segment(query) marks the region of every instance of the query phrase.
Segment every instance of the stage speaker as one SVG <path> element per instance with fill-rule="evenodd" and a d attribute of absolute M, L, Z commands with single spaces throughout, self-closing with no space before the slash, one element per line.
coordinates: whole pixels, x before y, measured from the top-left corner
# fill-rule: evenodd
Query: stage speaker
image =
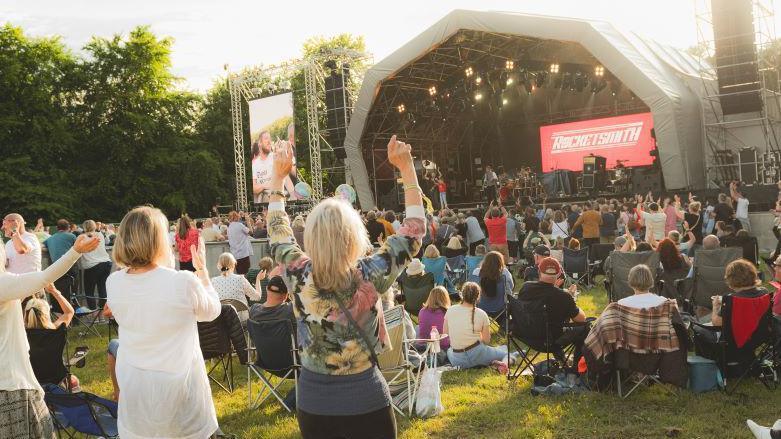
<path fill-rule="evenodd" d="M 758 179 L 758 167 L 756 149 L 748 147 L 740 149 L 738 154 L 740 171 L 740 180 L 749 185 L 756 183 Z"/>
<path fill-rule="evenodd" d="M 325 63 L 326 73 L 324 80 L 326 112 L 326 128 L 325 136 L 328 142 L 332 147 L 337 158 L 342 160 L 346 158 L 346 153 L 344 149 L 344 142 L 349 121 L 348 118 L 349 89 L 344 85 L 349 81 L 349 66 L 345 64 L 338 67 L 334 61 L 329 61 Z"/>
<path fill-rule="evenodd" d="M 718 82 L 719 96 L 723 114 L 727 115 L 761 111 L 762 107 L 758 66 L 755 45 L 755 33 L 752 8 L 754 0 L 711 0 L 712 17 L 715 52 L 714 60 Z"/>
<path fill-rule="evenodd" d="M 593 174 L 603 172 L 606 170 L 606 158 L 601 156 L 594 156 L 591 155 L 583 157 L 583 174 Z"/>
<path fill-rule="evenodd" d="M 644 168 L 633 168 L 632 179 L 632 185 L 631 192 L 638 194 L 645 194 L 650 191 L 658 193 L 664 190 L 661 171 L 657 168 L 649 167 Z"/>
<path fill-rule="evenodd" d="M 582 183 L 581 188 L 584 189 L 593 189 L 595 188 L 596 180 L 596 175 L 593 173 L 586 173 L 584 169 L 584 172 L 582 176 Z"/>

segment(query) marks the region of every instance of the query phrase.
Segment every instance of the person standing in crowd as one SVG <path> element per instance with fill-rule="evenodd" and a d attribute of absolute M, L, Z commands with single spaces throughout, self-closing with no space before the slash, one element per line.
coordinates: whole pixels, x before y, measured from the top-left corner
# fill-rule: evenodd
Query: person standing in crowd
<path fill-rule="evenodd" d="M 495 201 L 497 196 L 497 190 L 498 178 L 491 165 L 486 165 L 485 170 L 483 181 L 483 186 L 485 190 L 485 198 L 491 203 Z"/>
<path fill-rule="evenodd" d="M 41 244 L 35 235 L 25 230 L 25 222 L 22 216 L 16 213 L 12 213 L 5 216 L 3 220 L 3 230 L 7 238 L 11 238 L 5 243 L 5 250 L 7 262 L 6 269 L 9 273 L 19 274 L 40 271 L 42 266 L 41 258 L 42 254 Z"/>
<path fill-rule="evenodd" d="M 254 226 L 251 216 L 247 213 L 242 213 L 246 224 L 241 222 L 242 216 L 239 212 L 231 211 L 228 215 L 229 224 L 227 234 L 230 252 L 233 254 L 237 261 L 236 266 L 236 273 L 243 275 L 249 271 L 250 265 L 250 257 L 254 254 L 250 238 L 250 232 Z"/>
<path fill-rule="evenodd" d="M 474 255 L 476 247 L 485 243 L 485 235 L 477 218 L 478 214 L 476 211 L 471 211 L 465 221 L 466 229 L 466 239 L 470 255 Z"/>
<path fill-rule="evenodd" d="M 616 219 L 614 213 L 611 212 L 609 205 L 605 204 L 600 207 L 600 212 L 602 219 L 602 223 L 599 227 L 600 237 L 600 243 L 605 244 L 611 244 L 615 238 L 617 228 L 616 227 Z"/>
<path fill-rule="evenodd" d="M 396 425 L 389 389 L 379 369 L 376 354 L 390 346 L 378 293 L 388 291 L 414 255 L 418 253 L 426 227 L 421 188 L 418 183 L 410 148 L 393 135 L 388 145 L 388 161 L 400 171 L 405 194 L 406 216 L 398 234 L 388 237 L 379 250 L 365 257 L 370 244 L 366 230 L 357 212 L 347 203 L 334 199 L 323 200 L 308 214 L 304 238 L 307 254 L 295 244 L 284 207 L 282 181 L 291 164 L 290 150 L 278 151 L 275 161 L 268 216 L 272 249 L 275 261 L 283 266 L 283 279 L 295 297 L 295 310 L 301 334 L 309 334 L 301 340 L 301 367 L 298 384 L 297 418 L 301 433 L 305 439 L 323 437 L 372 438 L 396 438 Z"/>
<path fill-rule="evenodd" d="M 372 210 L 366 213 L 366 224 L 365 226 L 368 233 L 371 244 L 375 246 L 379 246 L 381 241 L 385 240 L 385 229 L 383 225 L 376 221 L 376 212 Z"/>
<path fill-rule="evenodd" d="M 693 199 L 692 195 L 690 193 L 689 198 L 688 210 L 684 215 L 684 221 L 683 225 L 684 233 L 687 236 L 690 231 L 694 237 L 694 242 L 690 243 L 688 255 L 693 257 L 697 249 L 702 246 L 703 234 L 703 219 L 701 211 L 701 204 Z"/>
<path fill-rule="evenodd" d="M 212 321 L 221 314 L 221 306 L 205 266 L 205 247 L 202 241 L 190 248 L 194 272 L 176 270 L 171 267 L 172 255 L 166 236 L 167 219 L 159 209 L 144 206 L 135 208 L 126 214 L 121 223 L 113 251 L 114 260 L 123 269 L 112 274 L 108 281 L 108 306 L 120 328 L 122 352 L 116 358 L 116 374 L 121 396 L 118 412 L 118 432 L 122 438 L 156 438 L 161 437 L 208 438 L 218 430 L 215 408 L 199 342 L 196 322 Z"/>
<path fill-rule="evenodd" d="M 551 238 L 552 241 L 559 239 L 565 239 L 569 237 L 569 223 L 568 223 L 564 213 L 562 210 L 556 210 L 553 215 L 553 219 L 552 223 Z"/>
<path fill-rule="evenodd" d="M 438 190 L 441 209 L 445 209 L 448 207 L 447 200 L 447 185 L 445 181 L 443 176 L 440 174 L 438 178 L 437 185 Z"/>
<path fill-rule="evenodd" d="M 729 198 L 726 194 L 720 193 L 718 196 L 718 202 L 713 210 L 714 217 L 714 221 L 717 222 L 721 221 L 722 222 L 731 224 L 734 216 L 734 211 L 730 204 Z"/>
<path fill-rule="evenodd" d="M 96 224 L 93 220 L 87 220 L 82 225 L 85 234 L 89 237 L 96 237 L 99 241 L 98 246 L 93 250 L 82 255 L 80 266 L 84 273 L 84 290 L 87 297 L 87 301 L 89 309 L 100 309 L 105 303 L 107 295 L 106 284 L 107 279 L 111 272 L 112 264 L 111 259 L 106 250 L 105 245 L 105 239 L 103 235 L 97 231 Z M 97 299 L 94 295 L 96 286 L 98 294 Z"/>
<path fill-rule="evenodd" d="M 573 229 L 577 229 L 578 225 L 582 227 L 583 245 L 588 246 L 599 243 L 600 239 L 600 227 L 603 223 L 601 214 L 596 210 L 596 202 L 593 206 L 590 202 L 586 202 L 583 207 L 584 211 L 579 217 L 573 226 Z"/>
<path fill-rule="evenodd" d="M 485 311 L 477 307 L 480 300 L 481 292 L 480 286 L 473 282 L 465 282 L 461 289 L 461 303 L 450 307 L 445 314 L 443 329 L 444 333 L 448 334 L 450 341 L 450 347 L 447 352 L 448 359 L 453 366 L 463 369 L 481 366 L 490 366 L 493 362 L 504 360 L 507 356 L 506 346 L 490 346 L 490 319 Z"/>
<path fill-rule="evenodd" d="M 663 203 L 663 211 L 666 216 L 665 229 L 664 227 L 665 236 L 672 231 L 678 230 L 678 221 L 683 220 L 685 215 L 681 207 L 680 197 L 675 193 L 673 200 L 669 197 L 665 197 Z"/>
<path fill-rule="evenodd" d="M 750 233 L 751 229 L 748 211 L 749 207 L 749 200 L 743 195 L 737 182 L 730 182 L 730 194 L 735 203 L 735 218 L 740 222 L 742 229 Z"/>
<path fill-rule="evenodd" d="M 175 236 L 175 241 L 179 262 L 179 270 L 195 271 L 192 261 L 192 256 L 190 253 L 190 248 L 194 245 L 198 243 L 199 235 L 198 231 L 194 226 L 191 219 L 185 214 L 179 219 Z"/>
<path fill-rule="evenodd" d="M 507 241 L 507 211 L 503 206 L 499 207 L 495 202 L 492 202 L 485 214 L 484 220 L 488 234 L 489 246 L 489 250 L 499 252 L 507 260 L 509 260 L 509 255 Z"/>
<path fill-rule="evenodd" d="M 224 241 L 225 237 L 219 232 L 219 228 L 215 229 L 213 226 L 213 222 L 212 219 L 205 219 L 203 228 L 201 231 L 201 238 L 205 242 L 215 242 Z"/>
<path fill-rule="evenodd" d="M 514 260 L 519 257 L 520 244 L 519 243 L 519 235 L 521 232 L 521 226 L 515 217 L 515 211 L 507 217 L 506 229 L 507 235 L 507 244 L 510 257 L 507 261 L 508 264 L 512 264 Z"/>
<path fill-rule="evenodd" d="M 647 242 L 651 240 L 649 233 L 653 230 L 653 240 L 660 241 L 665 238 L 665 233 L 664 233 L 666 221 L 666 214 L 660 211 L 659 206 L 656 202 L 650 202 L 648 208 L 650 212 L 642 211 L 642 201 L 637 206 L 638 211 L 646 226 L 646 240 Z"/>
<path fill-rule="evenodd" d="M 44 400 L 44 392 L 37 380 L 31 365 L 29 353 L 30 347 L 26 336 L 21 304 L 22 300 L 42 290 L 49 284 L 63 276 L 78 261 L 80 255 L 96 248 L 98 244 L 98 239 L 82 236 L 75 241 L 73 247 L 43 271 L 35 271 L 20 275 L 6 271 L 6 259 L 5 250 L 0 247 L 0 344 L 3 348 L 0 357 L 0 427 L 0 438 L 39 438 L 54 439 L 56 435 L 51 416 Z"/>
<path fill-rule="evenodd" d="M 66 219 L 59 219 L 56 224 L 57 232 L 42 243 L 47 249 L 49 255 L 50 265 L 54 263 L 72 248 L 76 240 L 76 236 L 69 232 L 70 224 Z M 62 293 L 65 298 L 70 301 L 73 283 L 77 274 L 75 268 L 71 268 L 71 270 L 60 278 L 54 281 L 55 288 Z M 56 312 L 62 312 L 58 303 L 55 302 L 51 308 Z"/>
<path fill-rule="evenodd" d="M 292 222 L 291 225 L 296 241 L 303 250 L 304 250 L 303 242 L 304 236 L 305 227 L 305 223 L 304 219 L 302 215 L 297 215 Z"/>
<path fill-rule="evenodd" d="M 567 221 L 569 225 L 569 236 L 576 238 L 582 238 L 582 227 L 575 227 L 575 224 L 578 220 L 581 214 L 581 210 L 580 205 L 574 204 L 570 206 L 570 210 L 567 217 Z"/>
<path fill-rule="evenodd" d="M 378 212 L 377 217 L 377 221 L 384 226 L 384 236 L 388 237 L 396 233 L 392 223 L 395 221 L 395 214 L 391 211 L 387 211 L 383 212 Z"/>
<path fill-rule="evenodd" d="M 251 235 L 255 239 L 266 239 L 268 236 L 265 221 L 262 214 L 260 214 L 254 219 L 254 224 Z"/>

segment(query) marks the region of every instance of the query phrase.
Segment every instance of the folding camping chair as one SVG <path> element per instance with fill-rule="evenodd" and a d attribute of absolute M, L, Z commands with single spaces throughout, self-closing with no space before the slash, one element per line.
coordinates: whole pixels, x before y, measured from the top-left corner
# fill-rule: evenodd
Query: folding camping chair
<path fill-rule="evenodd" d="M 615 302 L 625 297 L 632 295 L 633 291 L 628 284 L 628 279 L 629 271 L 635 266 L 641 264 L 647 265 L 656 280 L 659 263 L 659 253 L 654 251 L 638 252 L 625 252 L 613 251 L 610 255 L 609 263 L 606 264 L 605 269 L 606 274 L 605 283 L 605 287 L 610 302 Z M 653 287 L 651 291 L 655 292 L 657 287 Z"/>
<path fill-rule="evenodd" d="M 592 273 L 595 276 L 600 274 L 604 275 L 604 264 L 606 259 L 615 248 L 614 244 L 593 244 L 589 246 L 589 259 L 594 269 Z"/>
<path fill-rule="evenodd" d="M 248 380 L 248 402 L 250 407 L 257 408 L 272 395 L 289 413 L 293 410 L 285 403 L 285 397 L 279 393 L 279 387 L 287 380 L 292 378 L 296 386 L 300 365 L 298 361 L 298 349 L 292 320 L 282 319 L 284 320 L 247 321 L 250 343 L 248 350 L 254 353 L 254 360 L 247 362 Z M 253 374 L 261 381 L 262 387 L 254 398 L 252 390 Z M 281 378 L 275 386 L 271 381 L 273 377 Z"/>
<path fill-rule="evenodd" d="M 410 347 L 404 335 L 404 310 L 400 304 L 384 312 L 387 330 L 392 348 L 383 352 L 377 356 L 380 370 L 386 380 L 391 391 L 393 409 L 403 416 L 411 416 L 414 403 L 412 396 L 416 387 L 416 381 L 415 376 L 412 372 L 412 366 L 408 357 Z"/>
<path fill-rule="evenodd" d="M 510 295 L 506 295 L 506 306 L 507 317 L 505 321 L 507 336 L 507 348 L 508 354 L 515 349 L 519 354 L 516 365 L 508 368 L 507 379 L 513 380 L 522 375 L 527 368 L 533 373 L 535 369 L 534 361 L 542 354 L 546 355 L 546 363 L 550 365 L 551 353 L 560 366 L 566 366 L 567 360 L 573 353 L 575 348 L 574 344 L 562 346 L 555 343 L 551 338 L 547 303 L 543 301 L 530 301 L 518 299 Z M 581 325 L 565 325 L 565 327 L 573 327 Z M 530 349 L 523 349 L 522 345 L 526 346 Z"/>
<path fill-rule="evenodd" d="M 242 364 L 247 363 L 246 339 L 236 310 L 231 305 L 222 305 L 221 314 L 214 320 L 210 322 L 198 322 L 199 343 L 205 360 L 209 361 L 208 375 L 211 380 L 228 393 L 232 393 L 234 386 L 234 380 L 232 354 L 236 351 Z M 218 366 L 222 366 L 222 376 L 218 378 L 213 375 Z"/>
<path fill-rule="evenodd" d="M 57 385 L 47 383 L 44 387 L 44 399 L 52 415 L 54 425 L 58 432 L 58 438 L 63 433 L 69 438 L 75 438 L 80 433 L 89 437 L 118 438 L 117 417 L 117 403 L 86 392 L 69 393 Z"/>
<path fill-rule="evenodd" d="M 427 299 L 430 292 L 435 287 L 434 276 L 430 273 L 425 273 L 419 276 L 409 276 L 405 273 L 399 278 L 399 282 L 404 299 L 404 309 L 411 315 L 417 316 L 423 304 Z"/>
<path fill-rule="evenodd" d="M 81 269 L 75 279 L 76 287 L 76 291 L 70 296 L 70 301 L 75 311 L 73 320 L 84 328 L 77 333 L 81 339 L 90 332 L 100 338 L 101 336 L 96 326 L 102 314 L 102 307 L 105 303 L 107 299 L 96 298 L 97 302 L 100 306 L 96 309 L 92 309 L 88 307 L 88 298 L 87 293 L 84 289 L 84 271 Z M 88 297 L 93 299 L 93 296 Z"/>
<path fill-rule="evenodd" d="M 679 268 L 670 270 L 658 270 L 656 278 L 657 290 L 660 296 L 661 296 L 676 300 L 680 308 L 690 314 L 692 313 L 690 297 L 685 297 L 681 295 L 677 287 L 678 281 L 685 279 L 688 276 L 689 268 L 685 265 Z"/>
<path fill-rule="evenodd" d="M 585 289 L 591 289 L 592 267 L 589 261 L 589 247 L 578 250 L 574 250 L 567 248 L 563 248 L 563 268 L 566 287 L 575 284 L 580 286 Z"/>
<path fill-rule="evenodd" d="M 31 365 L 37 380 L 41 384 L 59 384 L 65 380 L 70 387 L 70 374 L 70 367 L 82 368 L 85 364 L 85 358 L 89 350 L 86 346 L 82 347 L 77 347 L 72 358 L 68 358 L 67 328 L 63 325 L 56 330 L 44 329 L 25 329 L 30 348 L 29 352 Z"/>
<path fill-rule="evenodd" d="M 466 264 L 464 255 L 460 255 L 452 258 L 447 258 L 447 266 L 448 268 L 447 275 L 451 282 L 456 288 L 462 284 L 466 279 L 467 275 L 466 268 Z"/>
<path fill-rule="evenodd" d="M 706 331 L 720 332 L 717 344 L 718 354 L 716 360 L 723 377 L 725 393 L 732 394 L 747 376 L 752 375 L 758 378 L 766 388 L 773 390 L 778 387 L 777 371 L 780 365 L 775 347 L 776 344 L 770 294 L 764 294 L 755 298 L 739 297 L 730 294 L 725 296 L 722 306 L 722 327 L 707 326 L 692 322 L 700 331 L 695 330 L 695 345 L 699 351 L 702 346 L 698 341 L 697 332 Z M 737 379 L 730 388 L 729 382 L 733 378 Z M 697 352 L 701 355 L 705 352 Z"/>
<path fill-rule="evenodd" d="M 742 248 L 728 247 L 710 250 L 701 249 L 696 251 L 693 268 L 693 277 L 684 279 L 676 282 L 676 287 L 680 296 L 691 300 L 693 305 L 708 309 L 712 308 L 711 296 L 715 294 L 723 294 L 731 291 L 724 280 L 725 271 L 728 264 L 743 257 Z"/>

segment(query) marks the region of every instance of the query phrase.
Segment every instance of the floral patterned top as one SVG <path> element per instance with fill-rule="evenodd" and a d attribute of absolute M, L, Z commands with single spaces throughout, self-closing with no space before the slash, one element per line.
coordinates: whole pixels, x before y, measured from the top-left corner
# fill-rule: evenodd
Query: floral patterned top
<path fill-rule="evenodd" d="M 301 346 L 301 362 L 303 367 L 312 372 L 328 375 L 352 375 L 368 370 L 372 365 L 371 353 L 360 335 L 342 312 L 334 295 L 338 295 L 355 320 L 361 326 L 377 354 L 389 348 L 390 342 L 386 329 L 378 292 L 384 292 L 392 285 L 414 255 L 419 251 L 425 230 L 425 221 L 422 208 L 415 206 L 408 207 L 406 218 L 398 233 L 388 238 L 383 245 L 371 255 L 358 261 L 354 269 L 353 282 L 348 290 L 335 292 L 318 290 L 313 284 L 310 259 L 295 242 L 287 213 L 279 209 L 282 203 L 271 203 L 267 217 L 272 254 L 276 262 L 285 267 L 283 277 L 294 299 L 294 310 L 297 320 L 298 341 Z"/>

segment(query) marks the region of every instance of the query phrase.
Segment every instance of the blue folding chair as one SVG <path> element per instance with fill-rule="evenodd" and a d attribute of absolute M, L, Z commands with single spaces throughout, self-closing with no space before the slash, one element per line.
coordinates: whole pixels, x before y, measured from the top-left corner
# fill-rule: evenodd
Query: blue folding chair
<path fill-rule="evenodd" d="M 86 392 L 68 393 L 65 389 L 53 384 L 47 384 L 43 386 L 45 392 L 44 399 L 51 413 L 55 426 L 59 433 L 63 433 L 69 438 L 75 438 L 78 432 L 90 437 L 118 438 L 117 417 L 117 403 Z"/>

